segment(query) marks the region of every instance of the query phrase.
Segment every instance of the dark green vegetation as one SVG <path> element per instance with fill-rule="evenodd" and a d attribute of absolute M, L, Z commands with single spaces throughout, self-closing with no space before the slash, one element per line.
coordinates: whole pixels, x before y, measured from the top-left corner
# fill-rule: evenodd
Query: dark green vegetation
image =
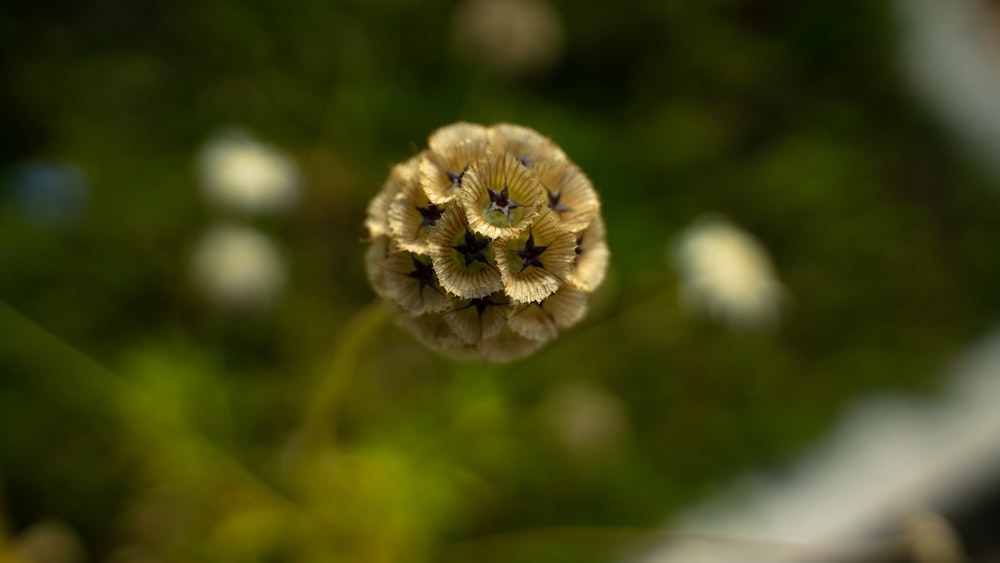
<path fill-rule="evenodd" d="M 91 195 L 84 218 L 56 228 L 29 221 L 5 200 L 0 212 L 0 438 L 0 481 L 10 537 L 46 516 L 61 519 L 78 531 L 95 562 L 128 543 L 162 556 L 162 560 L 273 561 L 602 561 L 744 468 L 781 461 L 824 429 L 851 398 L 889 389 L 933 391 L 950 356 L 986 331 L 1000 314 L 1000 190 L 946 144 L 936 123 L 913 101 L 896 66 L 893 22 L 883 1 L 740 1 L 556 2 L 566 28 L 566 51 L 550 71 L 517 79 L 456 54 L 450 39 L 451 3 L 407 0 L 201 2 L 160 0 L 135 3 L 105 2 L 15 2 L 0 13 L 3 84 L 0 94 L 0 164 L 5 172 L 34 158 L 73 163 L 85 172 Z M 421 347 L 374 310 L 363 266 L 364 209 L 394 164 L 411 156 L 435 128 L 458 120 L 522 123 L 552 137 L 590 177 L 602 196 L 613 265 L 587 319 L 527 360 L 500 367 L 448 362 Z M 197 238 L 217 218 L 200 197 L 194 163 L 200 145 L 221 126 L 239 124 L 292 155 L 302 168 L 305 202 L 288 216 L 252 221 L 284 247 L 291 272 L 284 298 L 266 315 L 213 313 L 189 286 L 188 258 Z M 793 300 L 777 331 L 742 335 L 680 313 L 666 245 L 696 215 L 723 212 L 766 245 Z M 547 423 L 561 393 L 579 383 L 615 396 L 625 420 L 609 446 L 576 450 Z"/>

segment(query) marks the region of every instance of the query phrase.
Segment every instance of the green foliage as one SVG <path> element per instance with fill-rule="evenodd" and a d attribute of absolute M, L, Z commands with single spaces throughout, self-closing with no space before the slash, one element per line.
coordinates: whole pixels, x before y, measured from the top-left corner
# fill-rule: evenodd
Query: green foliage
<path fill-rule="evenodd" d="M 822 432 L 846 402 L 869 391 L 933 388 L 946 360 L 995 321 L 1000 309 L 997 188 L 949 149 L 896 76 L 891 26 L 881 2 L 854 0 L 823 7 L 792 0 L 687 2 L 557 2 L 568 36 L 561 60 L 545 73 L 514 77 L 461 56 L 449 41 L 450 3 L 405 1 L 95 2 L 18 3 L 0 13 L 0 36 L 5 52 L 0 138 L 0 402 L 0 481 L 10 538 L 42 518 L 59 518 L 77 531 L 94 562 L 130 550 L 166 561 L 605 561 L 650 538 L 667 518 L 748 467 L 781 461 Z M 363 268 L 365 206 L 394 164 L 413 155 L 431 130 L 455 121 L 522 123 L 550 136 L 588 174 L 602 197 L 613 266 L 586 320 L 528 359 L 500 367 L 448 361 L 421 347 L 374 308 Z M 246 220 L 284 248 L 290 274 L 282 298 L 267 312 L 213 310 L 191 286 L 187 263 L 201 233 L 224 215 L 203 203 L 194 164 L 201 144 L 222 126 L 240 125 L 290 154 L 301 168 L 305 202 L 289 215 Z M 689 221 L 706 212 L 724 212 L 768 247 L 792 300 L 781 324 L 772 332 L 744 333 L 681 312 L 667 245 Z M 9 170 L 35 159 L 72 163 L 85 172 L 90 199 L 83 219 L 67 225 L 39 224 L 10 201 Z M 584 382 L 620 405 L 624 429 L 601 451 L 580 450 L 550 415 L 561 389 Z"/>

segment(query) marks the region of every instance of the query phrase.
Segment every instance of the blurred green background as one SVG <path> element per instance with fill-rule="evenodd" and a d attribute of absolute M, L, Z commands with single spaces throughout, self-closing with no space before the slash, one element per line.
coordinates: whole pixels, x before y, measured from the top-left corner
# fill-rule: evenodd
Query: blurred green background
<path fill-rule="evenodd" d="M 893 388 L 933 394 L 948 358 L 990 327 L 1000 313 L 1000 197 L 995 184 L 946 142 L 936 120 L 914 100 L 897 66 L 898 31 L 890 4 L 880 1 L 731 0 L 607 2 L 552 0 L 561 34 L 522 69 L 463 43 L 458 3 L 414 0 L 89 1 L 13 1 L 0 12 L 0 121 L 0 496 L 7 549 L 36 523 L 56 519 L 78 536 L 89 561 L 484 561 L 510 562 L 609 561 L 650 538 L 669 517 L 747 468 L 780 463 L 820 433 L 852 397 Z M 601 194 L 613 263 L 587 319 L 526 360 L 500 366 L 448 361 L 423 348 L 375 309 L 363 268 L 365 207 L 395 164 L 423 149 L 430 131 L 457 120 L 522 123 L 551 137 L 588 174 Z M 668 246 L 693 219 L 721 211 L 766 246 L 791 299 L 774 331 L 740 331 L 681 311 Z M 237 218 L 205 203 L 196 166 L 199 151 L 216 132 L 235 125 L 289 155 L 300 169 L 302 202 L 286 214 Z M 287 264 L 287 284 L 272 306 L 247 312 L 214 308 L 191 283 L 190 262 L 199 238 L 219 221 L 237 221 L 271 237 Z M 31 174 L 54 174 L 74 188 L 24 199 Z"/>

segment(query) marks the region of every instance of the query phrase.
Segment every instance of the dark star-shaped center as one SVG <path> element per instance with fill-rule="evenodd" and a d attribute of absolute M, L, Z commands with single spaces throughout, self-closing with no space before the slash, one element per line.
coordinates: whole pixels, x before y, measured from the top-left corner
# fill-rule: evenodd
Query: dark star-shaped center
<path fill-rule="evenodd" d="M 451 187 L 461 187 L 464 175 L 469 168 L 469 164 L 466 164 L 460 173 L 455 173 L 447 170 L 445 171 L 451 183 Z"/>
<path fill-rule="evenodd" d="M 547 190 L 547 193 L 549 201 L 549 207 L 555 211 L 560 213 L 565 212 L 571 211 L 571 209 L 563 204 L 560 200 L 561 196 L 561 191 L 553 192 Z"/>
<path fill-rule="evenodd" d="M 435 291 L 440 292 L 434 270 L 432 265 L 423 262 L 415 256 L 410 256 L 415 269 L 405 275 L 418 281 L 421 298 L 423 298 L 423 291 L 425 287 L 430 287 Z"/>
<path fill-rule="evenodd" d="M 489 264 L 483 252 L 490 242 L 489 239 L 476 237 L 471 231 L 467 230 L 464 237 L 464 243 L 452 247 L 463 256 L 467 268 L 477 261 Z"/>
<path fill-rule="evenodd" d="M 505 184 L 503 189 L 498 193 L 487 187 L 487 189 L 491 202 L 487 212 L 498 211 L 502 212 L 506 217 L 509 223 L 511 210 L 523 206 L 519 203 L 510 199 L 508 188 Z"/>
<path fill-rule="evenodd" d="M 443 210 L 433 203 L 431 203 L 426 207 L 415 206 L 417 211 L 419 212 L 422 218 L 420 225 L 418 226 L 418 230 L 428 226 L 434 226 L 437 220 L 441 218 Z"/>
<path fill-rule="evenodd" d="M 474 298 L 470 300 L 469 304 L 465 305 L 457 310 L 463 310 L 469 308 L 475 308 L 480 319 L 485 310 L 490 306 L 496 306 L 501 304 L 494 301 L 490 296 L 479 298 Z"/>
<path fill-rule="evenodd" d="M 529 230 L 529 235 L 524 248 L 515 251 L 518 256 L 522 259 L 522 271 L 530 266 L 538 267 L 544 269 L 545 267 L 540 257 L 547 248 L 547 245 L 535 246 L 533 235 Z"/>

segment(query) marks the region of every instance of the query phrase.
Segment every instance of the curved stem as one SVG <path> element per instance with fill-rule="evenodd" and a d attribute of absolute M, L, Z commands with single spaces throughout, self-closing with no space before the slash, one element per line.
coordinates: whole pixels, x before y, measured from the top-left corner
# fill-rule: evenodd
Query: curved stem
<path fill-rule="evenodd" d="M 389 317 L 385 307 L 379 302 L 374 302 L 358 312 L 344 327 L 338 338 L 334 353 L 330 362 L 320 373 L 317 381 L 313 386 L 312 399 L 303 420 L 299 435 L 305 447 L 314 447 L 335 440 L 337 416 L 352 377 L 358 370 L 358 360 L 361 352 L 370 337 L 378 331 Z"/>

